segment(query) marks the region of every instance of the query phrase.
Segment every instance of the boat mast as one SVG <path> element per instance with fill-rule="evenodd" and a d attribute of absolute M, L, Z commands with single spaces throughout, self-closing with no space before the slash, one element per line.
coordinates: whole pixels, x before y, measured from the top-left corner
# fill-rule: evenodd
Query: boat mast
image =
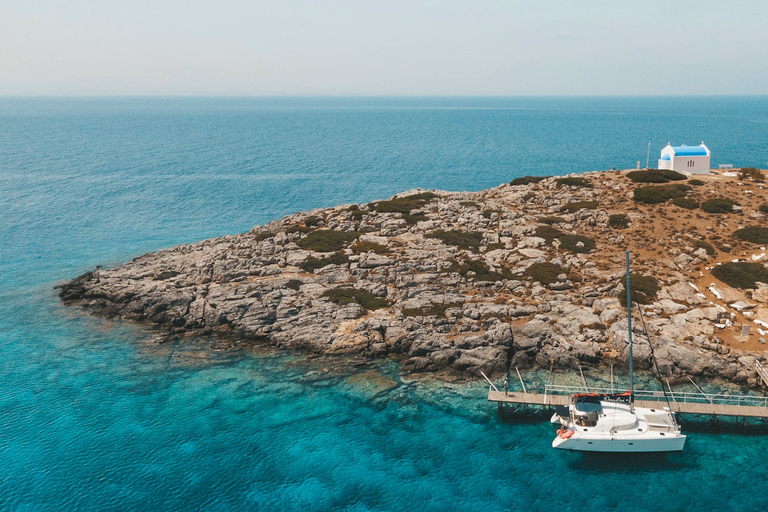
<path fill-rule="evenodd" d="M 629 367 L 630 389 L 630 411 L 634 413 L 634 397 L 633 374 L 633 359 L 632 324 L 631 304 L 630 285 L 630 274 L 629 251 L 626 251 L 626 282 L 627 300 L 628 322 L 629 350 Z"/>

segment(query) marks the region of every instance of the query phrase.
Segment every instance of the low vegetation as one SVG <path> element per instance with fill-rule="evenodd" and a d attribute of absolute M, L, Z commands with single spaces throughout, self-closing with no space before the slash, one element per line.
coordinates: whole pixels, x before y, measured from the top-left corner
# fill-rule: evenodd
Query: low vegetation
<path fill-rule="evenodd" d="M 428 238 L 438 239 L 447 245 L 453 245 L 460 249 L 471 250 L 477 253 L 482 242 L 483 234 L 479 232 L 468 232 L 457 230 L 445 231 L 441 230 L 430 234 L 424 235 Z"/>
<path fill-rule="evenodd" d="M 567 272 L 559 265 L 548 262 L 543 262 L 541 263 L 535 263 L 528 267 L 522 277 L 531 278 L 534 282 L 538 282 L 544 285 L 552 284 L 558 281 L 558 276 Z"/>
<path fill-rule="evenodd" d="M 595 241 L 588 237 L 580 235 L 567 234 L 560 237 L 560 248 L 567 250 L 573 253 L 588 253 L 595 248 Z"/>
<path fill-rule="evenodd" d="M 352 232 L 333 230 L 317 230 L 311 232 L 296 242 L 300 248 L 321 252 L 333 252 L 338 251 L 361 236 L 362 233 L 351 231 Z"/>
<path fill-rule="evenodd" d="M 511 186 L 517 186 L 526 185 L 530 184 L 537 183 L 547 178 L 549 176 L 523 176 L 525 177 L 514 178 L 510 183 Z"/>
<path fill-rule="evenodd" d="M 437 194 L 430 192 L 421 193 L 372 203 L 373 208 L 380 213 L 396 213 L 409 214 L 412 210 L 419 209 L 438 198 Z"/>
<path fill-rule="evenodd" d="M 626 175 L 631 181 L 645 183 L 666 183 L 670 181 L 678 181 L 687 179 L 685 175 L 672 170 L 660 170 L 650 169 L 648 170 L 643 170 L 631 171 Z"/>
<path fill-rule="evenodd" d="M 320 225 L 323 221 L 322 217 L 316 216 L 309 216 L 304 219 L 304 222 L 305 226 L 312 227 L 316 227 Z"/>
<path fill-rule="evenodd" d="M 421 213 L 416 213 L 412 215 L 410 214 L 403 214 L 402 217 L 408 225 L 414 225 L 422 221 L 428 220 L 428 218 L 425 214 Z"/>
<path fill-rule="evenodd" d="M 467 207 L 478 208 L 479 206 L 479 204 L 473 201 L 460 201 L 459 204 L 461 206 Z"/>
<path fill-rule="evenodd" d="M 369 252 L 373 252 L 377 254 L 383 254 L 389 252 L 387 246 L 375 242 L 365 241 L 357 241 L 351 248 L 354 253 L 359 255 L 365 253 Z"/>
<path fill-rule="evenodd" d="M 657 204 L 664 203 L 672 199 L 685 196 L 692 188 L 689 186 L 681 184 L 670 184 L 672 185 L 654 186 L 648 186 L 635 188 L 633 197 L 634 201 L 646 204 Z"/>
<path fill-rule="evenodd" d="M 551 226 L 545 225 L 541 226 L 538 226 L 534 232 L 535 237 L 543 238 L 547 245 L 551 244 L 553 240 L 558 239 L 565 234 L 565 233 Z"/>
<path fill-rule="evenodd" d="M 758 244 L 768 244 L 768 227 L 756 226 L 748 226 L 734 232 L 734 236 L 745 241 Z"/>
<path fill-rule="evenodd" d="M 274 237 L 275 233 L 268 231 L 264 231 L 266 232 L 257 233 L 253 235 L 254 239 L 256 242 L 260 242 Z"/>
<path fill-rule="evenodd" d="M 691 210 L 695 209 L 699 207 L 699 202 L 693 199 L 685 197 L 677 197 L 671 200 L 673 205 L 686 209 Z"/>
<path fill-rule="evenodd" d="M 761 171 L 756 168 L 752 167 L 746 167 L 740 169 L 739 174 L 739 180 L 744 181 L 747 179 L 751 179 L 757 183 L 761 183 L 765 181 L 765 174 Z"/>
<path fill-rule="evenodd" d="M 660 288 L 657 280 L 650 276 L 630 273 L 630 286 L 631 298 L 634 303 L 643 304 L 648 304 L 654 301 Z M 626 288 L 624 292 L 619 294 L 619 299 L 622 306 L 627 307 L 627 300 Z M 626 277 L 620 282 L 624 287 L 626 284 Z"/>
<path fill-rule="evenodd" d="M 301 280 L 295 279 L 289 279 L 283 286 L 283 287 L 289 289 L 296 290 L 298 291 L 303 283 Z"/>
<path fill-rule="evenodd" d="M 314 228 L 302 225 L 296 225 L 286 228 L 285 232 L 288 234 L 298 233 L 302 233 L 305 234 L 314 231 Z"/>
<path fill-rule="evenodd" d="M 768 214 L 768 204 L 761 204 L 758 208 L 759 211 L 763 213 Z"/>
<path fill-rule="evenodd" d="M 705 249 L 708 255 L 712 256 L 716 253 L 715 249 L 712 245 L 707 242 L 699 240 L 694 240 L 693 245 L 696 249 L 701 248 Z"/>
<path fill-rule="evenodd" d="M 592 183 L 588 180 L 584 178 L 578 177 L 565 177 L 563 178 L 557 178 L 556 182 L 558 186 L 568 186 L 588 188 L 593 188 Z"/>
<path fill-rule="evenodd" d="M 560 212 L 565 212 L 574 213 L 582 209 L 594 209 L 598 207 L 598 202 L 592 201 L 579 201 L 568 203 L 560 208 Z"/>
<path fill-rule="evenodd" d="M 345 210 L 351 214 L 352 218 L 356 220 L 360 220 L 364 217 L 367 212 L 364 211 L 359 208 L 359 205 L 353 205 L 351 206 Z"/>
<path fill-rule="evenodd" d="M 501 210 L 499 209 L 485 209 L 487 210 L 483 210 L 482 214 L 484 218 L 489 219 L 491 218 L 493 214 L 501 214 Z"/>
<path fill-rule="evenodd" d="M 689 185 L 699 187 L 697 186 L 702 186 L 705 184 L 704 181 L 697 179 L 690 179 L 692 180 L 688 180 L 687 182 Z"/>
<path fill-rule="evenodd" d="M 477 281 L 490 281 L 494 282 L 506 279 L 510 279 L 513 277 L 509 269 L 504 268 L 500 271 L 492 271 L 488 265 L 481 261 L 477 260 L 470 260 L 463 262 L 455 262 L 445 270 L 449 272 L 456 272 L 460 274 L 465 278 L 473 278 Z"/>
<path fill-rule="evenodd" d="M 545 216 L 537 219 L 538 223 L 550 225 L 563 223 L 567 223 L 568 221 L 562 217 L 554 216 Z"/>
<path fill-rule="evenodd" d="M 299 267 L 306 272 L 312 273 L 314 271 L 332 264 L 335 265 L 346 265 L 350 262 L 348 256 L 342 252 L 336 252 L 326 257 L 318 258 L 311 256 L 309 257 L 299 264 Z"/>
<path fill-rule="evenodd" d="M 704 201 L 701 205 L 701 209 L 705 212 L 714 214 L 731 213 L 733 212 L 733 207 L 738 204 L 729 198 L 712 198 Z"/>
<path fill-rule="evenodd" d="M 757 287 L 756 282 L 768 283 L 768 271 L 763 264 L 759 263 L 743 262 L 730 262 L 715 266 L 712 270 L 712 275 L 716 278 L 729 286 L 744 289 L 753 289 Z"/>
<path fill-rule="evenodd" d="M 506 248 L 506 244 L 501 242 L 497 242 L 495 243 L 491 243 L 486 246 L 485 247 L 485 251 L 491 251 L 499 249 L 504 249 Z"/>
<path fill-rule="evenodd" d="M 326 297 L 332 302 L 341 305 L 349 304 L 354 302 L 358 304 L 365 310 L 374 310 L 388 307 L 388 303 L 386 299 L 377 297 L 368 291 L 354 288 L 333 288 L 323 292 L 322 297 Z"/>
<path fill-rule="evenodd" d="M 608 219 L 608 223 L 609 227 L 619 229 L 623 229 L 628 227 L 629 223 L 629 217 L 625 214 L 611 214 Z"/>
<path fill-rule="evenodd" d="M 402 311 L 403 315 L 409 317 L 425 317 L 430 316 L 445 317 L 446 310 L 454 308 L 461 308 L 464 306 L 460 303 L 448 303 L 446 304 L 432 304 L 419 308 L 403 308 Z"/>

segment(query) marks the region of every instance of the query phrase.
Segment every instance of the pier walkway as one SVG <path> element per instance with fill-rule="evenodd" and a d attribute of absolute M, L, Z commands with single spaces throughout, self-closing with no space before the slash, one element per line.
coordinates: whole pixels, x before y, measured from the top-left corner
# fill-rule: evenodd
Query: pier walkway
<path fill-rule="evenodd" d="M 697 415 L 707 415 L 712 417 L 727 416 L 746 419 L 753 418 L 768 420 L 768 397 L 741 395 L 694 393 L 668 393 L 670 409 L 676 414 Z M 490 387 L 487 400 L 501 404 L 512 404 L 548 408 L 567 405 L 571 402 L 571 395 L 586 391 L 582 388 L 546 385 L 544 393 L 512 392 L 506 393 Z M 640 407 L 661 409 L 668 406 L 662 391 L 635 390 L 635 404 Z M 593 389 L 588 392 L 603 393 L 612 393 L 610 389 Z"/>

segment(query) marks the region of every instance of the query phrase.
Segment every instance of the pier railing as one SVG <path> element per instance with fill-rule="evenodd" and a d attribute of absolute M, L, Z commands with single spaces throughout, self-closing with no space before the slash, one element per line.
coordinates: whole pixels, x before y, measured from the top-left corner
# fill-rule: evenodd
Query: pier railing
<path fill-rule="evenodd" d="M 755 361 L 756 369 L 757 373 L 760 378 L 763 385 L 768 385 L 768 371 L 765 366 L 761 364 L 759 360 Z"/>
<path fill-rule="evenodd" d="M 739 395 L 693 392 L 675 392 L 667 392 L 670 402 L 693 403 L 701 403 L 746 406 L 768 407 L 768 396 Z M 585 392 L 585 388 L 581 386 L 564 386 L 547 384 L 545 388 L 545 395 L 569 395 Z M 635 390 L 634 395 L 636 399 L 645 400 L 664 400 L 664 391 Z M 607 388 L 594 388 L 590 387 L 588 392 L 593 393 L 607 394 L 615 391 Z"/>

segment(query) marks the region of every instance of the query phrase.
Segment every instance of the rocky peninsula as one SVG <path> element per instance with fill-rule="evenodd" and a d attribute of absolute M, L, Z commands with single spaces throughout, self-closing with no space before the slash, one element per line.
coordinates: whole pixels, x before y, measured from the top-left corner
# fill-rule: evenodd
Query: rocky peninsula
<path fill-rule="evenodd" d="M 65 304 L 79 305 L 100 316 L 153 324 L 165 337 L 214 336 L 229 345 L 265 344 L 312 353 L 399 358 L 402 371 L 477 378 L 479 371 L 499 375 L 511 368 L 568 368 L 605 362 L 626 364 L 628 353 L 626 308 L 622 305 L 625 249 L 632 252 L 633 281 L 661 372 L 672 379 L 687 376 L 723 377 L 729 381 L 756 386 L 755 361 L 764 355 L 768 322 L 768 271 L 764 265 L 768 231 L 765 225 L 768 197 L 759 171 L 715 174 L 688 179 L 669 171 L 607 171 L 559 177 L 526 177 L 480 192 L 411 191 L 364 205 L 346 205 L 294 214 L 242 234 L 212 239 L 141 256 L 116 268 L 92 270 L 59 287 Z M 636 309 L 636 362 L 648 366 L 650 353 Z"/>

